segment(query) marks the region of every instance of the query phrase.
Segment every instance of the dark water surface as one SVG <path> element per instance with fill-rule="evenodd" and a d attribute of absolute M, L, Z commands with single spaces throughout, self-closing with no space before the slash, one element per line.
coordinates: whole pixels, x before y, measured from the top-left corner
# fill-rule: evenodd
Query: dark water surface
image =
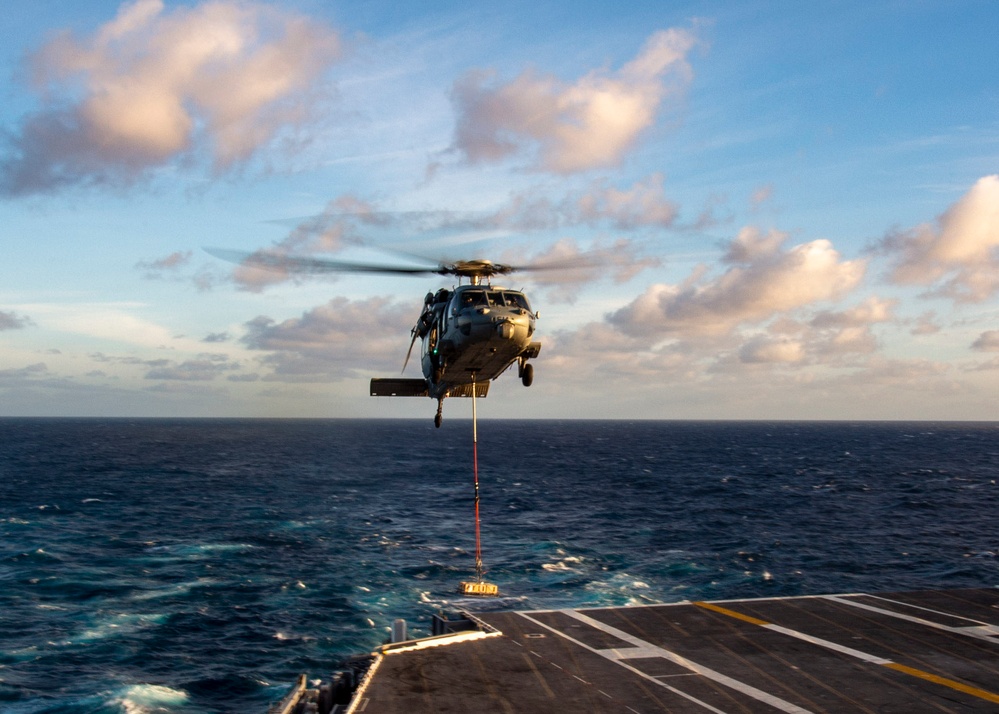
<path fill-rule="evenodd" d="M 439 431 L 422 421 L 258 420 L 0 420 L 0 712 L 175 712 L 264 711 L 301 671 L 321 675 L 341 656 L 367 651 L 382 641 L 393 618 L 405 617 L 416 635 L 425 634 L 433 611 L 457 601 L 454 588 L 474 573 L 471 424 L 453 419 Z M 482 421 L 479 430 L 483 554 L 490 581 L 500 584 L 503 607 L 538 608 L 840 592 L 999 585 L 999 423 L 789 423 Z"/>

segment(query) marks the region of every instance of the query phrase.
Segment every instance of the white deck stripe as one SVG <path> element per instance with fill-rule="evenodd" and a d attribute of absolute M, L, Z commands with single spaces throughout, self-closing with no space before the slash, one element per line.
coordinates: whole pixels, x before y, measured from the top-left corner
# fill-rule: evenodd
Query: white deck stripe
<path fill-rule="evenodd" d="M 572 610 L 558 610 L 560 612 L 640 648 L 641 656 L 647 656 L 650 652 L 682 666 L 709 679 L 789 714 L 812 714 L 808 710 L 702 665 L 694 662 L 682 656 L 576 611 Z M 647 679 L 672 690 L 673 688 L 627 664 L 627 660 L 620 657 L 623 650 L 599 650 L 573 641 L 602 656 L 641 675 Z M 571 639 L 564 633 L 552 627 L 547 628 L 567 639 Z M 538 624 L 547 627 L 543 623 L 520 613 Z M 717 711 L 705 703 L 698 701 L 698 703 Z M 690 699 L 689 695 L 683 695 Z"/>
<path fill-rule="evenodd" d="M 746 621 L 761 627 L 786 634 L 790 636 L 857 657 L 864 661 L 875 663 L 906 674 L 960 691 L 990 702 L 999 703 L 999 694 L 935 674 L 848 648 L 826 640 L 809 636 L 794 630 L 775 625 L 751 616 L 706 602 L 693 603 L 708 610 L 715 611 L 738 620 Z"/>
<path fill-rule="evenodd" d="M 816 637 L 778 625 L 769 623 L 761 626 L 767 629 L 787 635 L 803 641 L 859 659 L 874 664 L 883 665 L 892 662 L 892 660 L 869 654 L 865 652 L 841 645 L 831 641 Z"/>
<path fill-rule="evenodd" d="M 641 677 L 717 714 L 728 714 L 684 692 L 654 678 L 620 660 L 612 660 Z M 591 652 L 605 656 L 603 651 L 592 647 L 566 634 L 535 619 L 524 612 L 518 612 L 519 615 L 551 631 L 578 646 Z M 585 683 L 579 676 L 573 675 L 577 679 Z"/>
<path fill-rule="evenodd" d="M 693 605 L 691 600 L 683 600 L 674 602 L 626 604 L 612 607 L 604 606 L 592 606 L 575 608 L 574 611 L 578 612 L 616 610 L 627 610 L 649 608 L 678 607 Z M 716 603 L 729 603 L 796 600 L 813 599 L 824 597 L 824 595 L 793 595 L 791 596 L 779 596 L 764 598 L 738 598 L 710 601 Z M 562 611 L 557 609 L 545 608 L 546 609 L 522 610 L 514 611 L 518 614 L 542 614 Z M 868 595 L 865 593 L 842 593 L 838 595 Z"/>
<path fill-rule="evenodd" d="M 862 596 L 902 605 L 909 608 L 921 610 L 954 619 L 959 619 L 974 623 L 977 625 L 983 625 L 988 624 L 981 621 L 947 612 L 934 609 L 902 601 L 898 601 L 876 595 L 859 593 L 857 596 Z"/>
<path fill-rule="evenodd" d="M 940 630 L 994 643 L 997 641 L 988 635 L 991 627 L 967 618 L 956 618 L 967 620 L 971 622 L 976 622 L 976 626 L 966 627 L 957 627 L 949 626 L 914 616 L 905 614 L 837 596 L 825 596 L 828 600 L 887 616 Z M 890 602 L 896 602 L 883 598 L 878 598 Z M 936 613 L 943 615 L 947 613 Z M 906 603 L 896 603 L 904 605 Z M 946 615 L 950 617 L 956 616 Z"/>

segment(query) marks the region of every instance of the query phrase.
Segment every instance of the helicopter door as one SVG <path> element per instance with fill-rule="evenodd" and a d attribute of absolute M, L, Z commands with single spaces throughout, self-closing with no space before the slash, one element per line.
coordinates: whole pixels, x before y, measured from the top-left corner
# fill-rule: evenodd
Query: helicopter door
<path fill-rule="evenodd" d="M 438 325 L 434 325 L 430 329 L 426 343 L 427 349 L 427 354 L 432 356 L 436 353 L 439 341 L 439 329 Z"/>

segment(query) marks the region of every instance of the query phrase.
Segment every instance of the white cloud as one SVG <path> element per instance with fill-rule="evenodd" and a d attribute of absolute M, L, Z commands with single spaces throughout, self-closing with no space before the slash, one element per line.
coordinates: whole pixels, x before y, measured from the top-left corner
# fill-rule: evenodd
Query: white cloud
<path fill-rule="evenodd" d="M 773 229 L 764 235 L 756 226 L 746 226 L 741 229 L 735 238 L 728 245 L 723 261 L 730 263 L 750 263 L 754 261 L 776 253 L 787 238 L 787 234 Z"/>
<path fill-rule="evenodd" d="M 696 42 L 694 35 L 687 30 L 671 29 L 657 32 L 649 38 L 639 55 L 616 72 L 593 71 L 571 84 L 528 70 L 507 84 L 496 85 L 493 74 L 483 71 L 471 72 L 456 83 L 453 95 L 458 117 L 454 146 L 469 162 L 498 161 L 529 147 L 538 147 L 537 167 L 550 172 L 565 174 L 618 164 L 643 131 L 653 125 L 663 99 L 687 87 L 692 75 L 685 58 Z"/>
<path fill-rule="evenodd" d="M 172 160 L 207 152 L 218 173 L 246 161 L 284 130 L 309 120 L 313 102 L 313 85 L 342 51 L 337 34 L 313 20 L 261 4 L 219 0 L 165 9 L 162 0 L 138 0 L 121 6 L 117 17 L 87 37 L 77 37 L 67 31 L 57 35 L 29 58 L 35 87 L 42 97 L 43 109 L 25 119 L 0 164 L 0 191 L 9 195 L 45 192 L 67 185 L 128 185 Z"/>
<path fill-rule="evenodd" d="M 999 174 L 980 178 L 971 189 L 932 223 L 925 223 L 910 229 L 889 234 L 880 244 L 879 250 L 892 260 L 891 279 L 897 283 L 930 286 L 933 294 L 942 295 L 963 302 L 981 302 L 999 290 Z"/>
<path fill-rule="evenodd" d="M 230 361 L 227 356 L 214 354 L 203 354 L 194 359 L 178 362 L 163 360 L 154 365 L 144 377 L 150 380 L 201 381 L 212 381 L 217 377 L 240 369 L 239 363 Z"/>
<path fill-rule="evenodd" d="M 514 193 L 500 208 L 482 216 L 455 213 L 453 219 L 441 221 L 439 228 L 447 230 L 482 231 L 509 229 L 521 231 L 553 229 L 583 225 L 592 226 L 603 226 L 622 231 L 633 231 L 648 228 L 670 228 L 675 222 L 679 206 L 666 195 L 664 187 L 665 179 L 662 173 L 654 173 L 623 188 L 614 187 L 605 179 L 594 180 L 581 190 L 569 191 L 554 196 L 541 185 Z"/>
<path fill-rule="evenodd" d="M 857 286 L 864 275 L 866 264 L 863 260 L 843 261 L 828 240 L 820 239 L 781 251 L 780 246 L 785 237 L 772 233 L 767 235 L 745 230 L 730 244 L 726 257 L 727 262 L 736 263 L 719 277 L 704 281 L 705 269 L 695 271 L 685 283 L 677 285 L 661 284 L 653 285 L 626 307 L 609 316 L 610 322 L 627 334 L 663 335 L 668 334 L 688 336 L 725 333 L 742 323 L 758 323 L 773 317 L 817 302 L 839 298 Z"/>
<path fill-rule="evenodd" d="M 660 173 L 653 173 L 645 179 L 637 181 L 627 188 L 616 188 L 604 179 L 594 180 L 584 190 L 568 192 L 560 198 L 551 197 L 542 189 L 537 187 L 512 195 L 505 205 L 483 218 L 469 222 L 469 226 L 483 229 L 506 228 L 521 230 L 532 230 L 584 225 L 607 225 L 615 229 L 628 231 L 644 228 L 668 228 L 674 224 L 678 211 L 677 204 L 667 197 L 664 188 L 664 176 Z"/>
<path fill-rule="evenodd" d="M 666 198 L 663 188 L 664 178 L 662 174 L 652 174 L 645 182 L 637 182 L 628 189 L 620 190 L 599 181 L 575 201 L 575 206 L 581 219 L 590 223 L 608 219 L 616 229 L 627 230 L 648 226 L 667 228 L 675 222 L 678 210 L 676 204 Z"/>
<path fill-rule="evenodd" d="M 16 312 L 0 311 L 0 331 L 18 329 L 22 329 L 27 326 L 35 324 L 26 316 L 19 316 Z"/>
<path fill-rule="evenodd" d="M 975 341 L 972 345 L 972 349 L 983 351 L 999 351 L 999 330 L 990 330 L 982 333 Z"/>
<path fill-rule="evenodd" d="M 122 345 L 159 349 L 166 347 L 196 354 L 204 351 L 204 345 L 198 340 L 177 335 L 172 329 L 137 314 L 148 307 L 141 303 L 86 303 L 80 302 L 71 304 L 37 303 L 29 306 L 42 328 L 67 334 L 74 334 Z"/>
<path fill-rule="evenodd" d="M 915 324 L 909 332 L 914 335 L 927 335 L 939 333 L 941 328 L 937 321 L 935 311 L 927 311 L 917 318 Z"/>
<path fill-rule="evenodd" d="M 739 351 L 739 359 L 745 363 L 797 363 L 803 361 L 805 357 L 804 345 L 799 341 L 786 338 L 775 338 L 759 336 L 746 343 Z"/>
<path fill-rule="evenodd" d="M 411 328 L 418 314 L 417 306 L 390 302 L 387 298 L 379 297 L 356 301 L 338 296 L 325 304 L 308 310 L 299 317 L 278 322 L 263 316 L 249 322 L 243 342 L 251 349 L 272 352 L 260 360 L 272 370 L 265 379 L 285 381 L 318 381 L 352 376 L 357 369 L 396 371 L 401 368 Z"/>
<path fill-rule="evenodd" d="M 503 261 L 532 267 L 522 275 L 530 284 L 547 292 L 547 298 L 555 302 L 573 302 L 582 289 L 608 277 L 616 283 L 625 283 L 642 271 L 660 265 L 659 259 L 640 255 L 638 245 L 629 239 L 621 238 L 608 243 L 599 243 L 584 251 L 574 240 L 565 238 L 529 256 L 515 255 L 503 256 Z"/>
<path fill-rule="evenodd" d="M 867 398 L 876 391 L 880 392 L 884 387 L 917 392 L 931 388 L 935 391 L 960 390 L 961 386 L 941 380 L 951 371 L 951 364 L 924 359 L 891 359 L 879 358 L 871 360 L 865 368 L 828 381 L 829 386 L 841 386 Z"/>
<path fill-rule="evenodd" d="M 874 325 L 893 321 L 897 301 L 871 297 L 859 304 L 843 310 L 820 310 L 805 322 L 783 317 L 774 321 L 765 334 L 754 336 L 740 350 L 740 359 L 744 362 L 798 363 L 811 365 L 826 364 L 841 366 L 853 364 L 855 356 L 876 353 L 878 341 L 872 329 Z"/>
<path fill-rule="evenodd" d="M 47 365 L 43 362 L 38 362 L 19 368 L 10 368 L 0 370 L 0 386 L 6 387 L 15 386 L 24 382 L 49 377 L 50 373 Z"/>
<path fill-rule="evenodd" d="M 812 319 L 810 323 L 813 327 L 822 328 L 848 329 L 861 327 L 865 328 L 872 324 L 884 322 L 892 319 L 894 308 L 898 305 L 898 300 L 889 300 L 873 297 L 856 306 L 842 311 L 820 311 Z"/>
<path fill-rule="evenodd" d="M 753 209 L 757 209 L 772 198 L 773 194 L 773 184 L 768 183 L 757 188 L 750 196 L 750 204 Z"/>
<path fill-rule="evenodd" d="M 581 191 L 571 191 L 555 199 L 545 195 L 541 189 L 514 194 L 499 209 L 482 214 L 445 211 L 381 211 L 375 204 L 348 194 L 330 200 L 322 213 L 302 219 L 283 239 L 262 250 L 246 254 L 235 251 L 214 251 L 240 264 L 232 273 L 232 281 L 244 290 L 259 292 L 272 285 L 303 278 L 304 274 L 321 272 L 306 264 L 296 265 L 294 259 L 322 253 L 331 255 L 355 246 L 377 246 L 386 235 L 398 241 L 399 236 L 438 235 L 440 244 L 470 236 L 476 241 L 495 231 L 555 229 L 580 225 L 608 227 L 626 232 L 669 227 L 675 219 L 677 207 L 665 194 L 663 175 L 655 173 L 620 190 L 603 180 L 594 181 Z M 531 282 L 542 287 L 578 285 L 610 274 L 616 282 L 624 282 L 642 270 L 661 264 L 658 259 L 638 255 L 638 246 L 625 238 L 599 243 L 584 253 L 572 239 L 562 239 L 528 257 L 514 251 L 488 257 L 515 265 L 552 263 L 560 269 L 531 274 Z M 178 266 L 183 253 L 176 253 L 165 259 L 137 266 L 148 269 Z M 417 264 L 412 255 L 391 260 L 408 266 Z M 208 288 L 217 281 L 207 274 L 197 274 L 195 280 L 211 279 L 203 285 Z M 555 299 L 570 300 L 575 292 L 556 291 Z"/>
<path fill-rule="evenodd" d="M 136 264 L 135 268 L 144 272 L 144 276 L 148 279 L 159 279 L 172 272 L 176 271 L 185 266 L 190 262 L 192 255 L 192 251 L 176 251 L 164 257 L 148 261 L 141 261 Z"/>
<path fill-rule="evenodd" d="M 964 367 L 965 372 L 990 372 L 999 370 L 999 356 L 990 360 Z"/>

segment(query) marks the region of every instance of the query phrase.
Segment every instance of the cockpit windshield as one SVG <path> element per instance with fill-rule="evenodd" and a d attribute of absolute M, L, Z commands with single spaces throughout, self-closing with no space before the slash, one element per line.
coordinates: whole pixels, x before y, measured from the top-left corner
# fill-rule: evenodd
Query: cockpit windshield
<path fill-rule="evenodd" d="M 474 307 L 486 305 L 486 301 L 485 292 L 480 290 L 469 290 L 461 293 L 461 307 Z"/>
<path fill-rule="evenodd" d="M 521 308 L 529 311 L 530 309 L 525 296 L 521 293 L 517 292 L 507 291 L 503 293 L 503 295 L 507 306 Z"/>
<path fill-rule="evenodd" d="M 525 296 L 521 292 L 496 290 L 465 290 L 460 295 L 460 305 L 458 309 L 472 307 L 487 307 L 495 308 L 500 307 L 519 308 L 530 311 L 530 307 Z"/>

